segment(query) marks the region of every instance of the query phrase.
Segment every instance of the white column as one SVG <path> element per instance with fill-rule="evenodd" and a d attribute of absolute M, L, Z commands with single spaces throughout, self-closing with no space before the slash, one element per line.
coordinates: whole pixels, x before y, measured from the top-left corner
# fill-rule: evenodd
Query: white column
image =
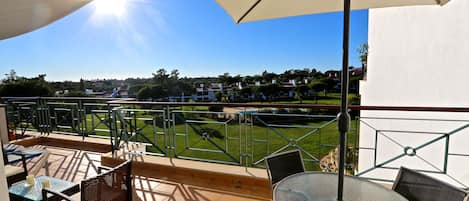
<path fill-rule="evenodd" d="M 3 152 L 2 154 L 3 149 L 0 149 L 0 156 L 2 156 L 0 162 L 0 200 L 2 200 L 9 201 L 8 190 L 6 178 L 5 173 L 5 169 L 3 159 Z M 8 134 L 6 118 L 5 108 L 0 105 L 0 134 L 2 142 L 8 142 Z M 6 141 L 4 140 L 4 136 L 6 136 Z"/>
<path fill-rule="evenodd" d="M 8 135 L 7 120 L 6 112 L 5 108 L 1 105 L 0 106 L 0 137 L 1 141 L 5 144 L 9 143 Z"/>
<path fill-rule="evenodd" d="M 9 201 L 9 197 L 7 183 L 5 173 L 5 169 L 3 161 L 3 160 L 4 159 L 0 160 L 0 200 L 7 201 Z M 2 155 L 3 157 L 2 149 L 0 149 L 0 155 Z"/>

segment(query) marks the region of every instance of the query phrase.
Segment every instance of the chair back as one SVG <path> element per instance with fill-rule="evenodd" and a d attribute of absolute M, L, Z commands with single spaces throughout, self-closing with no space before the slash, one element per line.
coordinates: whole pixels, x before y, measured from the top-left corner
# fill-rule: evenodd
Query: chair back
<path fill-rule="evenodd" d="M 269 156 L 265 158 L 266 164 L 268 171 L 269 177 L 273 186 L 275 184 L 284 178 L 291 175 L 298 173 L 304 172 L 305 170 L 300 150 L 293 150 L 286 152 Z"/>
<path fill-rule="evenodd" d="M 393 190 L 400 194 L 406 198 L 410 201 L 463 201 L 467 194 L 466 192 L 460 189 L 449 184 L 439 180 L 410 169 L 403 167 L 401 167 L 398 174 L 393 186 Z"/>
<path fill-rule="evenodd" d="M 81 181 L 81 201 L 132 201 L 132 190 L 131 161 L 127 161 L 110 170 L 95 177 Z"/>

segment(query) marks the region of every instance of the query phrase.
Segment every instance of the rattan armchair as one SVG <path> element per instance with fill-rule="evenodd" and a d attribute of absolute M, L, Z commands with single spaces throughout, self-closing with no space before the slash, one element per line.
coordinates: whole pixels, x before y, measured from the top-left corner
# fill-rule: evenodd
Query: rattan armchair
<path fill-rule="evenodd" d="M 80 201 L 132 201 L 132 190 L 131 161 L 126 161 L 118 166 L 107 171 L 99 174 L 95 177 L 84 180 L 81 183 L 81 195 Z M 43 189 L 42 193 L 44 201 L 53 200 L 59 200 L 72 201 L 72 198 L 63 194 L 47 189 Z"/>
<path fill-rule="evenodd" d="M 305 170 L 300 150 L 293 150 L 291 151 L 285 152 L 278 154 L 272 155 L 265 158 L 266 164 L 268 171 L 268 175 L 271 182 L 272 188 L 276 183 L 280 181 L 284 178 L 291 175 L 298 173 L 304 172 Z"/>
<path fill-rule="evenodd" d="M 398 175 L 393 186 L 393 190 L 405 197 L 410 201 L 463 201 L 467 195 L 465 191 L 449 184 L 429 176 L 407 168 L 401 167 L 399 171 Z"/>

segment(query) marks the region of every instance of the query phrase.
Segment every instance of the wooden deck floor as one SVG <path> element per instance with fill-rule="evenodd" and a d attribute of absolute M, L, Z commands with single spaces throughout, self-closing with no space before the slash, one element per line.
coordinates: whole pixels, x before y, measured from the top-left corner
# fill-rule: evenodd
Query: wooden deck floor
<path fill-rule="evenodd" d="M 268 200 L 225 191 L 215 190 L 187 184 L 168 181 L 163 178 L 155 178 L 136 176 L 134 183 L 135 200 L 140 201 L 220 201 L 236 201 L 243 200 L 247 201 L 262 200 Z M 97 174 L 97 168 L 101 163 L 101 153 L 71 149 L 47 146 L 47 148 L 51 153 L 48 160 L 47 168 L 41 168 L 37 175 L 46 175 L 78 183 L 83 179 L 91 177 Z M 28 166 L 32 167 L 36 165 L 36 161 L 32 160 L 28 162 Z"/>

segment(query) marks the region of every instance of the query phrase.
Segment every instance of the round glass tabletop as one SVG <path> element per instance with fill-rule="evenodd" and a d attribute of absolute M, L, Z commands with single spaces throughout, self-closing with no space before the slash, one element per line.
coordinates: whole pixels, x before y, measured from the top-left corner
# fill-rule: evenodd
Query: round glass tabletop
<path fill-rule="evenodd" d="M 306 172 L 289 176 L 278 183 L 277 184 L 274 190 L 274 201 L 337 201 L 337 189 L 338 175 L 333 173 L 313 172 Z M 344 201 L 409 201 L 397 193 L 380 185 L 357 177 L 345 176 L 344 181 L 344 195 L 343 197 Z"/>

